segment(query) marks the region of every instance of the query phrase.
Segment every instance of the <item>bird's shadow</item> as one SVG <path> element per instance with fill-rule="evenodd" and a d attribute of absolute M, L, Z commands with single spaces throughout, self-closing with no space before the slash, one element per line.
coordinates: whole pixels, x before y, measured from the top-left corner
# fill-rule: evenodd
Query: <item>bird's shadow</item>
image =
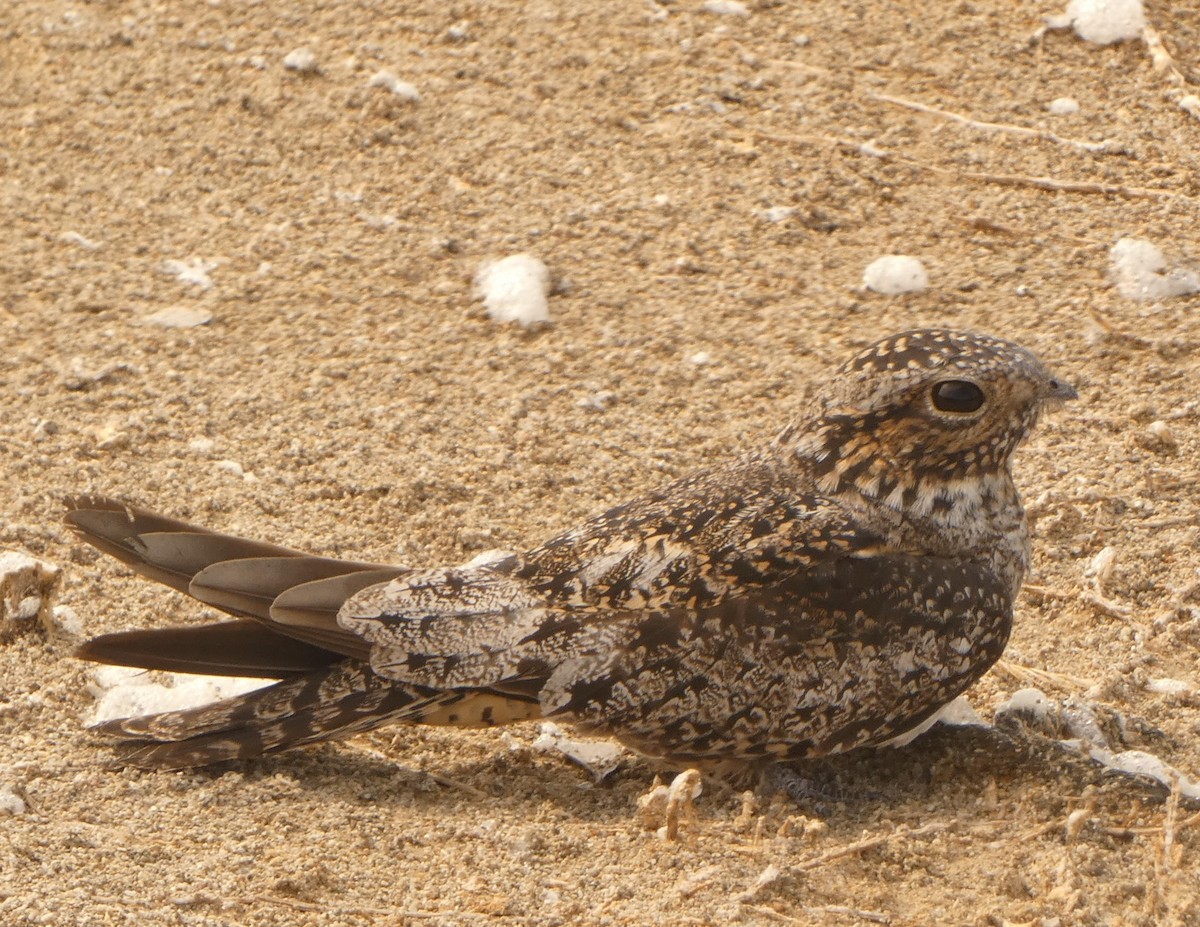
<path fill-rule="evenodd" d="M 421 751 L 421 767 L 405 762 L 405 755 L 350 744 L 335 744 L 193 771 L 191 775 L 213 780 L 234 771 L 252 781 L 284 776 L 301 791 L 346 804 L 426 811 L 499 806 L 518 817 L 539 815 L 548 804 L 578 820 L 602 825 L 626 820 L 658 776 L 666 781 L 681 769 L 630 756 L 614 774 L 600 782 L 560 757 L 501 747 L 481 760 L 456 760 L 440 767 L 430 763 L 430 751 Z M 797 812 L 849 825 L 882 818 L 919 819 L 928 814 L 931 802 L 959 810 L 978 806 L 988 790 L 1000 797 L 1022 797 L 1051 782 L 1055 794 L 1080 794 L 1085 787 L 1105 784 L 1115 789 L 1137 788 L 1141 799 L 1162 799 L 1162 792 L 1125 781 L 1113 784 L 1091 763 L 990 727 L 935 728 L 904 747 L 862 750 L 788 767 L 812 792 L 787 798 Z M 760 804 L 784 797 L 761 779 L 707 777 L 703 810 L 719 817 L 741 807 L 745 789 L 755 790 Z"/>

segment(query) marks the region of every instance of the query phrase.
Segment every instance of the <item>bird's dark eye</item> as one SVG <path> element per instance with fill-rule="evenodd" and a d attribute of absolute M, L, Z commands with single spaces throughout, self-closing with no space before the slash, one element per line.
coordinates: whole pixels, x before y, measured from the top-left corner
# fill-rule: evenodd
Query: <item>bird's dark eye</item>
<path fill-rule="evenodd" d="M 984 403 L 985 397 L 981 388 L 973 382 L 962 380 L 950 380 L 936 383 L 932 389 L 932 400 L 935 407 L 944 412 L 967 414 L 978 411 Z"/>

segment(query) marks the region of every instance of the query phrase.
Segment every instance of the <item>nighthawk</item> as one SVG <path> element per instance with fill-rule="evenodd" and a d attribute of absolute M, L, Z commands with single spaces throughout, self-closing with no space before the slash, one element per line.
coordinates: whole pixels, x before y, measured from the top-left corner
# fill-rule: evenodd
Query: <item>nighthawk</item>
<path fill-rule="evenodd" d="M 641 753 L 674 762 L 800 760 L 878 744 L 914 728 L 979 678 L 999 658 L 1009 638 L 1014 600 L 1028 565 L 1030 539 L 1009 461 L 1048 403 L 1077 397 L 1028 350 L 1001 339 L 946 329 L 896 333 L 866 349 L 836 371 L 796 421 L 764 448 L 692 473 L 525 551 L 483 565 L 420 569 L 330 559 L 203 529 L 106 498 L 70 499 L 66 522 L 84 540 L 146 575 L 234 616 L 218 623 L 104 635 L 79 649 L 85 659 L 155 669 L 278 679 L 260 690 L 198 708 L 107 722 L 98 729 L 125 742 L 126 759 L 137 766 L 179 768 L 245 758 L 348 735 L 392 722 L 478 727 L 549 717 L 618 739 Z"/>

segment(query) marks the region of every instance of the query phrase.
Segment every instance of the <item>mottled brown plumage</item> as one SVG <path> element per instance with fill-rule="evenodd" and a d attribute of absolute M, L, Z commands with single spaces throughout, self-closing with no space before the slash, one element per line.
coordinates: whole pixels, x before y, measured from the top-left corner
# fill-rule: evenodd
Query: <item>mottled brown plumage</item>
<path fill-rule="evenodd" d="M 331 560 L 206 531 L 105 499 L 73 499 L 66 521 L 86 540 L 148 575 L 233 614 L 239 620 L 203 627 L 107 635 L 82 647 L 85 658 L 155 668 L 287 678 L 263 690 L 194 710 L 109 722 L 99 729 L 129 742 L 129 759 L 144 766 L 183 767 L 257 755 L 365 730 L 388 721 L 486 726 L 536 717 L 556 718 L 614 736 L 646 754 L 685 762 L 811 758 L 878 743 L 914 728 L 983 674 L 1001 654 L 1009 636 L 1013 602 L 1028 564 L 1028 535 L 1009 460 L 1047 402 L 1075 397 L 1031 353 L 1009 342 L 970 333 L 932 330 L 901 333 L 874 345 L 841 367 L 800 418 L 764 449 L 694 473 L 533 548 L 483 565 L 422 570 Z"/>

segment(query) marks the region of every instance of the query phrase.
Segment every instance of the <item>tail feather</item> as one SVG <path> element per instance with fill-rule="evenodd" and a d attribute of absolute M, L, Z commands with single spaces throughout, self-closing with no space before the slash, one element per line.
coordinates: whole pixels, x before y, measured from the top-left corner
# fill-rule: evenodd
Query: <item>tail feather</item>
<path fill-rule="evenodd" d="M 290 634 L 299 628 L 328 628 L 331 615 L 336 626 L 336 616 L 342 605 L 351 596 L 368 587 L 385 583 L 408 571 L 400 568 L 391 567 L 320 579 L 293 586 L 277 595 L 270 609 L 271 620 L 288 629 Z M 359 636 L 347 631 L 346 633 L 362 641 Z"/>
<path fill-rule="evenodd" d="M 236 622 L 186 629 L 143 630 L 107 635 L 83 646 L 77 654 L 84 658 L 145 668 L 219 674 L 288 675 L 330 664 L 346 656 L 366 659 L 370 644 L 337 625 L 339 602 L 333 594 L 309 602 L 302 622 L 282 622 L 271 617 L 272 604 L 287 590 L 333 579 L 330 590 L 344 587 L 356 590 L 406 572 L 403 568 L 312 556 L 285 547 L 215 532 L 103 497 L 84 496 L 68 499 L 65 521 L 83 540 L 129 565 L 134 571 L 238 617 L 255 619 L 262 627 L 258 633 Z"/>
<path fill-rule="evenodd" d="M 336 656 L 326 647 L 280 636 L 258 622 L 251 620 L 236 620 L 205 625 L 129 631 L 98 636 L 79 646 L 75 652 L 76 657 L 102 663 L 174 672 L 276 679 L 309 672 L 328 665 Z"/>
<path fill-rule="evenodd" d="M 404 570 L 383 565 L 312 556 L 256 557 L 242 558 L 222 557 L 194 574 L 187 588 L 187 593 L 203 602 L 228 611 L 245 613 L 266 620 L 271 619 L 271 607 L 276 598 L 290 588 L 323 579 L 367 571 L 388 570 L 394 575 Z"/>
<path fill-rule="evenodd" d="M 504 690 L 439 688 L 395 681 L 375 674 L 369 664 L 371 642 L 338 626 L 338 611 L 349 596 L 408 572 L 402 567 L 335 560 L 203 529 L 101 496 L 69 499 L 66 523 L 86 542 L 126 563 L 136 572 L 236 616 L 236 620 L 198 626 L 121 632 L 96 638 L 79 647 L 78 656 L 95 661 L 173 671 L 283 679 L 261 689 L 201 707 L 108 721 L 94 727 L 97 732 L 118 739 L 125 762 L 142 767 L 183 768 L 251 757 L 357 733 L 390 722 L 485 726 L 538 717 L 537 693 L 518 683 Z"/>

